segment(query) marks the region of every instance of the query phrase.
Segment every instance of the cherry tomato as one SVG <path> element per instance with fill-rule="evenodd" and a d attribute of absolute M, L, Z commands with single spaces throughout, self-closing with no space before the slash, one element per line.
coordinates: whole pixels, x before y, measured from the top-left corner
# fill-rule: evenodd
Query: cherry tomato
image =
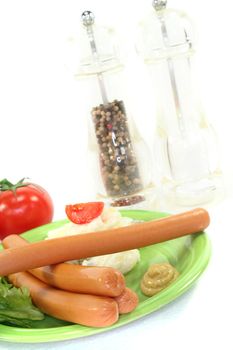
<path fill-rule="evenodd" d="M 104 207 L 104 203 L 102 202 L 88 202 L 86 203 L 80 203 L 72 205 L 66 205 L 65 209 L 67 216 L 69 220 L 77 224 L 85 224 L 90 222 L 97 217 L 102 213 Z"/>
<path fill-rule="evenodd" d="M 15 186 L 6 179 L 0 181 L 0 240 L 10 234 L 19 234 L 28 230 L 51 222 L 53 217 L 53 203 L 48 193 L 41 187 L 35 184 L 29 183 L 25 183 L 23 178 Z"/>

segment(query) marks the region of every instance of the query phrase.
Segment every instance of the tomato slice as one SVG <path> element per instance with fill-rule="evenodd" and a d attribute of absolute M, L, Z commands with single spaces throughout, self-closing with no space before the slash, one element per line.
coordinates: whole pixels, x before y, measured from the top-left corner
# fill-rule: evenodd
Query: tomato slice
<path fill-rule="evenodd" d="M 85 203 L 80 203 L 72 205 L 66 205 L 65 209 L 68 219 L 74 223 L 79 224 L 85 224 L 90 222 L 94 219 L 98 217 L 102 212 L 104 207 L 104 203 L 102 202 L 89 202 Z"/>

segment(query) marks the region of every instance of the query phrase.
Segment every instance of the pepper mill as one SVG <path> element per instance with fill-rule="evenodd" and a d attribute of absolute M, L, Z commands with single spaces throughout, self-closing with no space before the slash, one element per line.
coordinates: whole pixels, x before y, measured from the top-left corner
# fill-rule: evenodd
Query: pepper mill
<path fill-rule="evenodd" d="M 143 59 L 149 71 L 151 85 L 154 92 L 156 108 L 157 108 L 154 158 L 161 184 L 164 188 L 166 193 L 178 204 L 188 206 L 197 205 L 214 199 L 216 191 L 221 183 L 221 173 L 219 162 L 216 134 L 213 128 L 202 111 L 194 81 L 193 57 L 194 53 L 194 35 L 193 26 L 187 15 L 182 12 L 166 8 L 167 0 L 153 0 L 151 12 L 139 25 L 136 47 L 139 54 Z"/>
<path fill-rule="evenodd" d="M 127 97 L 125 91 L 125 87 L 124 66 L 119 57 L 115 41 L 115 35 L 113 29 L 109 28 L 99 27 L 95 22 L 94 14 L 90 11 L 84 11 L 81 17 L 83 33 L 81 43 L 80 41 L 81 57 L 78 68 L 77 77 L 82 81 L 86 94 L 85 102 L 87 106 L 87 111 L 88 119 L 92 120 L 89 124 L 89 156 L 91 167 L 91 172 L 95 180 L 96 186 L 97 197 L 110 203 L 109 205 L 123 207 L 121 206 L 144 205 L 147 200 L 147 196 L 151 189 L 151 174 L 150 167 L 151 161 L 148 157 L 148 151 L 144 141 L 135 126 L 130 114 L 127 104 Z"/>

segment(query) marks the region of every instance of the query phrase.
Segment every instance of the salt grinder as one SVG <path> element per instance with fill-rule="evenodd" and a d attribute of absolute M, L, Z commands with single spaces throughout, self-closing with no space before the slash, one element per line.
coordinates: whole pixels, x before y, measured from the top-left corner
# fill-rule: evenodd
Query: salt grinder
<path fill-rule="evenodd" d="M 217 189 L 220 173 L 217 144 L 215 132 L 213 128 L 202 111 L 194 82 L 193 58 L 194 50 L 194 37 L 192 24 L 188 17 L 182 12 L 166 8 L 167 0 L 154 0 L 151 12 L 139 25 L 137 44 L 137 50 L 142 57 L 149 71 L 151 84 L 154 91 L 155 103 L 157 110 L 157 122 L 155 140 L 155 160 L 162 186 L 168 191 L 178 204 L 185 205 L 195 205 L 207 201 L 212 200 Z"/>
<path fill-rule="evenodd" d="M 94 14 L 90 11 L 85 11 L 81 16 L 83 27 L 85 33 L 83 38 L 86 49 L 85 57 L 81 60 L 79 68 L 78 76 L 85 79 L 87 90 L 88 88 L 88 113 L 92 120 L 90 124 L 89 139 L 89 150 L 91 161 L 92 173 L 96 180 L 97 192 L 98 198 L 106 199 L 113 206 L 129 206 L 144 202 L 146 199 L 146 193 L 151 181 L 150 172 L 150 160 L 148 160 L 148 154 L 145 143 L 139 134 L 129 115 L 124 89 L 125 84 L 124 77 L 124 67 L 119 58 L 114 40 L 114 31 L 109 28 L 98 27 L 95 23 L 95 19 Z"/>

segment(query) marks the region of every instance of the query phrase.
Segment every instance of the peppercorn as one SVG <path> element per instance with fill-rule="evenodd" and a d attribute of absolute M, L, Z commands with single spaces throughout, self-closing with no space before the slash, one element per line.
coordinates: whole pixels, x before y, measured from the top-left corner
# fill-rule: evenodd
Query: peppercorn
<path fill-rule="evenodd" d="M 106 190 L 107 194 L 112 197 L 129 196 L 142 190 L 142 183 L 135 153 L 133 147 L 128 127 L 128 122 L 125 111 L 123 101 L 114 100 L 113 102 L 102 104 L 93 108 L 91 112 L 93 121 L 95 128 L 95 132 L 100 152 L 100 158 L 101 172 Z M 109 175 L 114 174 L 114 177 Z"/>

